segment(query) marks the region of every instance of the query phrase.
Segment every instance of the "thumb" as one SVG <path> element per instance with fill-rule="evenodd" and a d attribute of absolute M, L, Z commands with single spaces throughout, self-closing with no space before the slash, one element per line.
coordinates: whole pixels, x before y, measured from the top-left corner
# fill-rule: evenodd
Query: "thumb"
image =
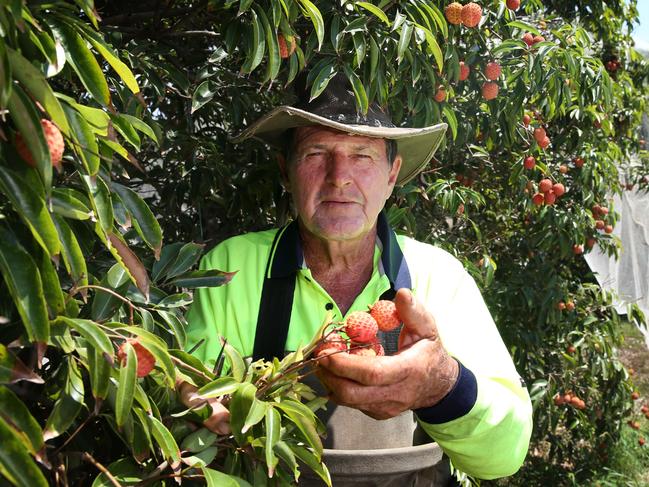
<path fill-rule="evenodd" d="M 402 288 L 397 291 L 394 301 L 397 311 L 403 323 L 402 336 L 406 334 L 411 336 L 410 343 L 425 338 L 437 339 L 437 329 L 434 318 L 430 312 L 425 308 L 423 304 L 416 299 L 411 290 L 406 288 Z"/>

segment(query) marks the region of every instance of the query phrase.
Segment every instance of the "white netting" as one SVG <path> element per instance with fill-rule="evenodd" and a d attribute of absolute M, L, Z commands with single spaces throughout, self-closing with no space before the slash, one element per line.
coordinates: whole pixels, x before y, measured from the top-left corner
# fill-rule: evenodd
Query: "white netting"
<path fill-rule="evenodd" d="M 620 215 L 620 219 L 615 227 L 614 232 L 621 240 L 622 246 L 618 260 L 609 257 L 601 252 L 597 246 L 586 256 L 586 260 L 591 269 L 595 272 L 599 283 L 604 289 L 615 291 L 618 297 L 616 304 L 618 312 L 625 313 L 627 304 L 636 303 L 649 319 L 649 193 L 632 190 L 623 192 L 621 197 L 616 195 L 613 199 L 614 208 Z M 649 348 L 649 332 L 642 330 L 645 335 L 645 340 Z"/>

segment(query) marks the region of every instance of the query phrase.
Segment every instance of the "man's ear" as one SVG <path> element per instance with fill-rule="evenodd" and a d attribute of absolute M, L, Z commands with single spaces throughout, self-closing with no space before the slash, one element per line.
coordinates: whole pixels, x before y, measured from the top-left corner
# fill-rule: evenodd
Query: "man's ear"
<path fill-rule="evenodd" d="M 288 192 L 290 192 L 290 187 L 289 183 L 287 163 L 286 159 L 283 154 L 279 153 L 276 154 L 278 166 L 280 172 L 280 176 L 284 189 Z"/>
<path fill-rule="evenodd" d="M 397 155 L 394 160 L 392 165 L 390 169 L 389 178 L 389 193 L 387 196 L 389 197 L 391 194 L 398 177 L 402 163 L 402 157 L 399 155 Z"/>

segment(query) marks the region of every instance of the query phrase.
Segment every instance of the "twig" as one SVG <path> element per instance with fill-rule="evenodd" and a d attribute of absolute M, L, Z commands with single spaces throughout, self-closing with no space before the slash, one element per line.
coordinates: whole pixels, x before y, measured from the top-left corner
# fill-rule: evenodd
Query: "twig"
<path fill-rule="evenodd" d="M 89 285 L 91 284 L 77 287 L 73 287 L 70 291 L 71 295 L 76 294 L 76 292 L 82 289 L 96 289 L 101 290 L 112 295 L 128 304 L 130 308 L 131 318 L 131 325 L 133 322 L 133 309 L 140 309 L 136 306 L 129 300 L 120 295 L 111 289 L 102 286 L 96 285 Z"/>
<path fill-rule="evenodd" d="M 55 450 L 54 455 L 59 454 L 81 430 L 84 426 L 85 427 L 90 420 L 95 417 L 95 413 L 91 412 L 89 415 L 77 428 L 66 440 L 62 445 Z"/>
<path fill-rule="evenodd" d="M 170 355 L 171 360 L 175 363 L 181 367 L 194 373 L 199 375 L 209 381 L 210 381 L 214 380 L 203 372 L 187 364 L 173 355 Z"/>
<path fill-rule="evenodd" d="M 103 473 L 104 473 L 110 482 L 116 487 L 124 487 L 120 483 L 111 473 L 108 469 L 99 462 L 91 455 L 87 452 L 83 452 L 81 455 L 82 460 L 92 464 Z"/>

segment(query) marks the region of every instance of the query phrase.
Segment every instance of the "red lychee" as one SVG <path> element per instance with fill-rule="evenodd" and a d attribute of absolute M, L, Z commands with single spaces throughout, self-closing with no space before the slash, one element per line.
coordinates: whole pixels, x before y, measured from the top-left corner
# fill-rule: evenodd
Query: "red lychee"
<path fill-rule="evenodd" d="M 575 244 L 572 249 L 574 254 L 576 255 L 580 255 L 583 254 L 584 249 L 583 245 Z"/>
<path fill-rule="evenodd" d="M 559 183 L 555 183 L 552 187 L 552 191 L 556 194 L 557 197 L 561 197 L 564 193 L 565 195 L 565 188 L 563 184 Z"/>
<path fill-rule="evenodd" d="M 533 196 L 532 200 L 533 204 L 538 206 L 539 205 L 543 204 L 545 198 L 543 193 L 537 193 Z"/>
<path fill-rule="evenodd" d="M 524 159 L 524 168 L 530 170 L 534 168 L 536 163 L 535 160 L 536 159 L 532 156 L 529 156 Z"/>
<path fill-rule="evenodd" d="M 533 44 L 536 44 L 540 42 L 544 42 L 545 40 L 545 38 L 544 37 L 540 35 L 537 35 L 533 37 Z"/>
<path fill-rule="evenodd" d="M 288 58 L 292 55 L 296 48 L 296 41 L 295 36 L 291 36 L 285 37 L 281 32 L 277 36 L 278 46 L 279 44 L 280 57 L 284 59 Z"/>
<path fill-rule="evenodd" d="M 402 322 L 397 312 L 394 302 L 387 300 L 380 300 L 370 307 L 370 313 L 377 323 L 378 327 L 381 331 L 390 331 L 397 327 Z"/>
<path fill-rule="evenodd" d="M 557 197 L 555 193 L 551 190 L 545 193 L 544 194 L 544 200 L 546 205 L 553 205 L 556 201 Z"/>
<path fill-rule="evenodd" d="M 613 232 L 613 226 L 609 224 L 610 225 L 606 225 L 604 228 L 605 233 L 610 234 Z"/>
<path fill-rule="evenodd" d="M 356 311 L 349 314 L 345 321 L 345 332 L 352 341 L 358 343 L 369 343 L 375 340 L 378 329 L 378 325 L 376 321 L 369 313 L 362 311 Z"/>
<path fill-rule="evenodd" d="M 444 88 L 445 87 L 439 86 L 441 87 L 438 87 L 437 91 L 434 96 L 434 99 L 438 102 L 443 102 L 446 98 L 446 92 Z"/>
<path fill-rule="evenodd" d="M 462 23 L 462 5 L 458 2 L 453 2 L 445 7 L 444 11 L 446 18 L 449 23 L 454 25 L 458 25 Z"/>
<path fill-rule="evenodd" d="M 471 2 L 462 7 L 461 13 L 461 17 L 462 21 L 466 27 L 472 28 L 477 26 L 481 20 L 482 14 L 482 9 L 477 3 Z"/>
<path fill-rule="evenodd" d="M 552 188 L 552 181 L 546 178 L 541 180 L 539 184 L 539 188 L 541 192 L 545 193 L 551 190 Z"/>
<path fill-rule="evenodd" d="M 604 229 L 605 225 L 605 222 L 602 220 L 597 220 L 596 219 L 595 224 L 596 229 L 600 230 Z"/>
<path fill-rule="evenodd" d="M 534 38 L 532 34 L 530 33 L 526 33 L 522 36 L 522 40 L 526 43 L 528 47 L 531 47 L 534 43 Z"/>
<path fill-rule="evenodd" d="M 534 137 L 537 142 L 540 143 L 546 136 L 547 135 L 545 129 L 542 127 L 538 127 L 534 129 Z"/>
<path fill-rule="evenodd" d="M 518 10 L 518 9 L 520 6 L 520 0 L 507 0 L 506 3 L 508 9 L 513 10 Z"/>
<path fill-rule="evenodd" d="M 152 371 L 155 366 L 156 359 L 139 341 L 137 338 L 130 338 L 121 344 L 118 350 L 117 355 L 118 360 L 123 364 L 126 362 L 127 358 L 126 343 L 129 343 L 134 349 L 137 359 L 137 377 L 145 377 Z"/>
<path fill-rule="evenodd" d="M 485 100 L 491 100 L 497 97 L 499 91 L 499 87 L 497 83 L 493 82 L 485 82 L 482 87 L 482 95 Z"/>
<path fill-rule="evenodd" d="M 329 355 L 335 353 L 347 351 L 348 348 L 346 340 L 337 332 L 332 332 L 317 346 L 313 353 L 315 357 L 320 357 L 325 355 Z"/>
<path fill-rule="evenodd" d="M 61 163 L 64 150 L 64 140 L 60 131 L 52 122 L 46 119 L 41 119 L 40 122 L 49 151 L 52 166 L 56 167 L 59 171 L 61 168 Z M 22 159 L 31 167 L 36 167 L 36 163 L 28 147 L 28 142 L 21 133 L 17 133 L 15 139 L 15 146 L 16 150 Z"/>
<path fill-rule="evenodd" d="M 541 141 L 538 143 L 541 148 L 542 149 L 546 149 L 550 144 L 550 140 L 548 136 L 545 136 L 542 141 Z"/>
<path fill-rule="evenodd" d="M 459 81 L 463 81 L 467 79 L 470 73 L 470 67 L 462 61 L 459 64 Z"/>
<path fill-rule="evenodd" d="M 531 121 L 531 117 L 527 114 L 525 114 L 522 120 L 525 127 L 527 127 L 529 126 Z"/>
<path fill-rule="evenodd" d="M 584 159 L 580 157 L 577 157 L 573 159 L 573 160 L 575 167 L 580 168 L 584 165 Z"/>
<path fill-rule="evenodd" d="M 491 62 L 486 65 L 485 70 L 484 72 L 486 77 L 490 80 L 494 80 L 498 79 L 501 73 L 501 66 L 496 62 Z"/>

